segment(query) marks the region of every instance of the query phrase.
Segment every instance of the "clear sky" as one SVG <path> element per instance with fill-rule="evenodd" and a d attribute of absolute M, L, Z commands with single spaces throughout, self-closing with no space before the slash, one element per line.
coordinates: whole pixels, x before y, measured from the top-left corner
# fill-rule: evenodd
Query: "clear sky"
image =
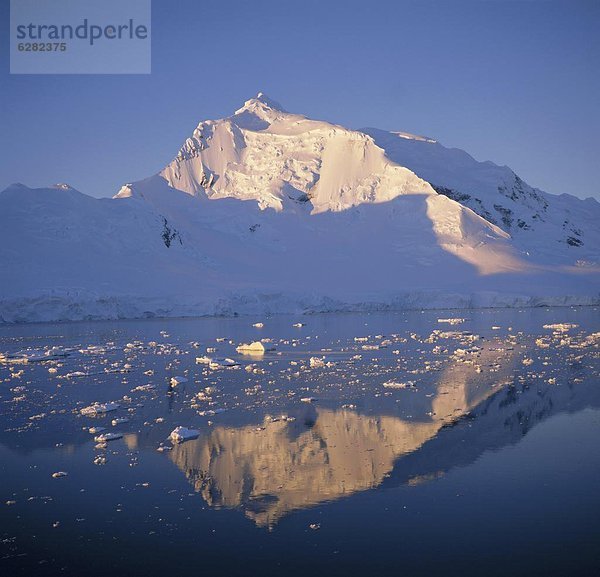
<path fill-rule="evenodd" d="M 63 181 L 93 196 L 112 196 L 122 184 L 151 175 L 168 163 L 200 120 L 227 116 L 261 90 L 291 111 L 357 128 L 371 126 L 428 135 L 446 145 L 465 149 L 476 158 L 509 165 L 530 184 L 553 193 L 569 192 L 581 197 L 600 196 L 600 1 L 388 0 L 301 0 L 152 0 L 152 74 L 147 76 L 39 75 L 9 75 L 9 1 L 0 2 L 1 35 L 0 88 L 0 189 L 15 181 L 36 187 Z"/>

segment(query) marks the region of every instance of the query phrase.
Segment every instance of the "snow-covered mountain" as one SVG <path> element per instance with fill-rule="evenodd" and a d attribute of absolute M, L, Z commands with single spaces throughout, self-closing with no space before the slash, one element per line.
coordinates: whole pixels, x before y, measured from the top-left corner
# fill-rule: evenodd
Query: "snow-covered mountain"
<path fill-rule="evenodd" d="M 113 199 L 93 199 L 63 184 L 46 190 L 14 185 L 0 193 L 0 318 L 6 322 L 63 319 L 368 309 L 379 308 L 561 304 L 587 304 L 600 302 L 599 203 L 566 195 L 554 196 L 530 187 L 508 168 L 476 161 L 463 151 L 445 148 L 431 139 L 373 129 L 359 131 L 289 113 L 261 93 L 227 118 L 201 122 L 170 164 L 151 178 L 123 186 Z"/>

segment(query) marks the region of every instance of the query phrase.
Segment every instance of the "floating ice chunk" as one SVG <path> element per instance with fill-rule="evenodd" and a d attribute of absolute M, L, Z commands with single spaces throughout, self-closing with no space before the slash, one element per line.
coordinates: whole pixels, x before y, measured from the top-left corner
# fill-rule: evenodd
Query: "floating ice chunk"
<path fill-rule="evenodd" d="M 302 401 L 300 402 L 308 403 L 312 403 L 316 401 L 317 399 L 314 397 L 304 397 L 300 399 Z"/>
<path fill-rule="evenodd" d="M 556 323 L 554 324 L 549 324 L 543 325 L 543 329 L 550 329 L 557 332 L 566 332 L 573 328 L 577 328 L 579 325 L 572 323 Z"/>
<path fill-rule="evenodd" d="M 132 391 L 133 392 L 149 391 L 155 389 L 155 385 L 151 384 L 147 384 L 145 385 L 140 385 L 135 387 Z"/>
<path fill-rule="evenodd" d="M 231 367 L 236 366 L 239 364 L 232 359 L 228 358 L 216 358 L 211 360 L 209 367 L 212 369 L 216 369 L 226 367 Z"/>
<path fill-rule="evenodd" d="M 325 359 L 320 357 L 311 357 L 309 363 L 311 368 L 321 368 L 325 366 Z"/>
<path fill-rule="evenodd" d="M 91 345 L 86 348 L 80 349 L 79 348 L 79 352 L 83 354 L 105 354 L 107 351 L 116 349 L 116 347 L 112 346 Z"/>
<path fill-rule="evenodd" d="M 119 439 L 123 437 L 123 434 L 116 432 L 107 432 L 109 433 L 104 433 L 94 437 L 94 440 L 98 443 L 104 443 L 110 441 Z"/>
<path fill-rule="evenodd" d="M 126 417 L 119 417 L 121 418 L 116 418 L 112 420 L 112 425 L 115 426 L 129 422 L 129 419 Z"/>
<path fill-rule="evenodd" d="M 88 432 L 95 435 L 100 433 L 107 429 L 104 427 L 99 426 L 95 426 L 88 429 Z"/>
<path fill-rule="evenodd" d="M 199 430 L 191 429 L 181 426 L 177 426 L 171 433 L 169 437 L 170 440 L 175 443 L 181 443 L 187 440 L 197 438 L 200 434 Z"/>
<path fill-rule="evenodd" d="M 92 415 L 100 414 L 116 410 L 121 406 L 117 403 L 113 402 L 107 403 L 96 403 L 85 408 L 81 409 L 80 413 L 87 416 Z"/>
<path fill-rule="evenodd" d="M 258 323 L 254 323 L 252 326 L 256 328 L 262 328 L 264 327 L 264 323 L 260 322 L 256 322 Z"/>
<path fill-rule="evenodd" d="M 522 360 L 522 364 L 526 366 L 533 364 L 533 359 L 529 358 L 525 358 Z"/>
<path fill-rule="evenodd" d="M 200 357 L 196 357 L 195 361 L 197 365 L 198 364 L 209 364 L 212 362 L 212 358 L 207 356 L 202 356 Z"/>
<path fill-rule="evenodd" d="M 255 341 L 249 344 L 243 344 L 239 345 L 236 349 L 237 352 L 242 354 L 257 355 L 261 355 L 265 353 L 266 349 L 262 342 L 258 341 Z"/>
<path fill-rule="evenodd" d="M 170 378 L 170 383 L 173 387 L 174 386 L 188 382 L 188 379 L 182 376 L 175 376 Z"/>
<path fill-rule="evenodd" d="M 255 374 L 266 374 L 266 371 L 255 364 L 250 364 L 245 367 L 245 371 Z"/>
<path fill-rule="evenodd" d="M 34 350 L 25 350 L 10 354 L 6 354 L 0 353 L 0 362 L 9 363 L 22 363 L 39 362 L 51 360 L 67 356 L 68 353 L 57 347 L 54 347 L 46 351 Z"/>
<path fill-rule="evenodd" d="M 391 380 L 386 382 L 382 385 L 386 388 L 395 389 L 400 389 L 415 388 L 415 383 L 412 381 L 400 382 Z"/>
<path fill-rule="evenodd" d="M 437 321 L 439 323 L 446 323 L 451 325 L 455 325 L 464 323 L 466 319 L 462 318 L 438 318 Z"/>
<path fill-rule="evenodd" d="M 63 471 L 57 471 L 59 472 L 54 472 L 52 475 L 53 478 L 57 478 L 64 477 L 68 475 L 68 473 Z"/>
<path fill-rule="evenodd" d="M 305 326 L 305 323 L 297 322 L 299 323 L 295 323 L 291 326 L 298 328 L 302 328 L 301 327 Z"/>

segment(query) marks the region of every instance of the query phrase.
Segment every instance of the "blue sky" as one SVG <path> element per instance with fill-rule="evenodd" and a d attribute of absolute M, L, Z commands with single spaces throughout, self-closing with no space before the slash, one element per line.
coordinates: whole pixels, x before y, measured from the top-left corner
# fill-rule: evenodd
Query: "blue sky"
<path fill-rule="evenodd" d="M 168 163 L 200 120 L 227 116 L 260 90 L 283 104 L 286 109 L 356 128 L 371 126 L 433 136 L 444 144 L 465 149 L 476 158 L 509 165 L 530 184 L 551 192 L 600 197 L 600 33 L 600 2 L 595 0 L 554 2 L 542 0 L 404 1 L 303 1 L 152 0 L 152 75 L 139 75 L 9 75 L 9 2 L 1 2 L 0 121 L 0 189 L 15 181 L 36 187 L 63 181 L 93 196 L 113 196 L 122 184 L 151 175 Z"/>

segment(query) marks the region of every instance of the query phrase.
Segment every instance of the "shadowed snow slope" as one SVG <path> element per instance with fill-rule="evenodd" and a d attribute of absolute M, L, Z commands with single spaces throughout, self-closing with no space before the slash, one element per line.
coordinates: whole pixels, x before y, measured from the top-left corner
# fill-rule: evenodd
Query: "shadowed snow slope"
<path fill-rule="evenodd" d="M 289 113 L 261 93 L 228 118 L 201 122 L 170 164 L 155 176 L 123 187 L 113 199 L 93 199 L 65 185 L 33 190 L 17 184 L 0 193 L 0 318 L 6 322 L 91 318 L 343 310 L 415 307 L 519 306 L 547 304 L 592 304 L 598 302 L 600 205 L 594 200 L 583 201 L 567 195 L 553 196 L 529 187 L 508 168 L 477 162 L 463 151 L 446 149 L 431 139 L 371 129 L 356 131 Z"/>

